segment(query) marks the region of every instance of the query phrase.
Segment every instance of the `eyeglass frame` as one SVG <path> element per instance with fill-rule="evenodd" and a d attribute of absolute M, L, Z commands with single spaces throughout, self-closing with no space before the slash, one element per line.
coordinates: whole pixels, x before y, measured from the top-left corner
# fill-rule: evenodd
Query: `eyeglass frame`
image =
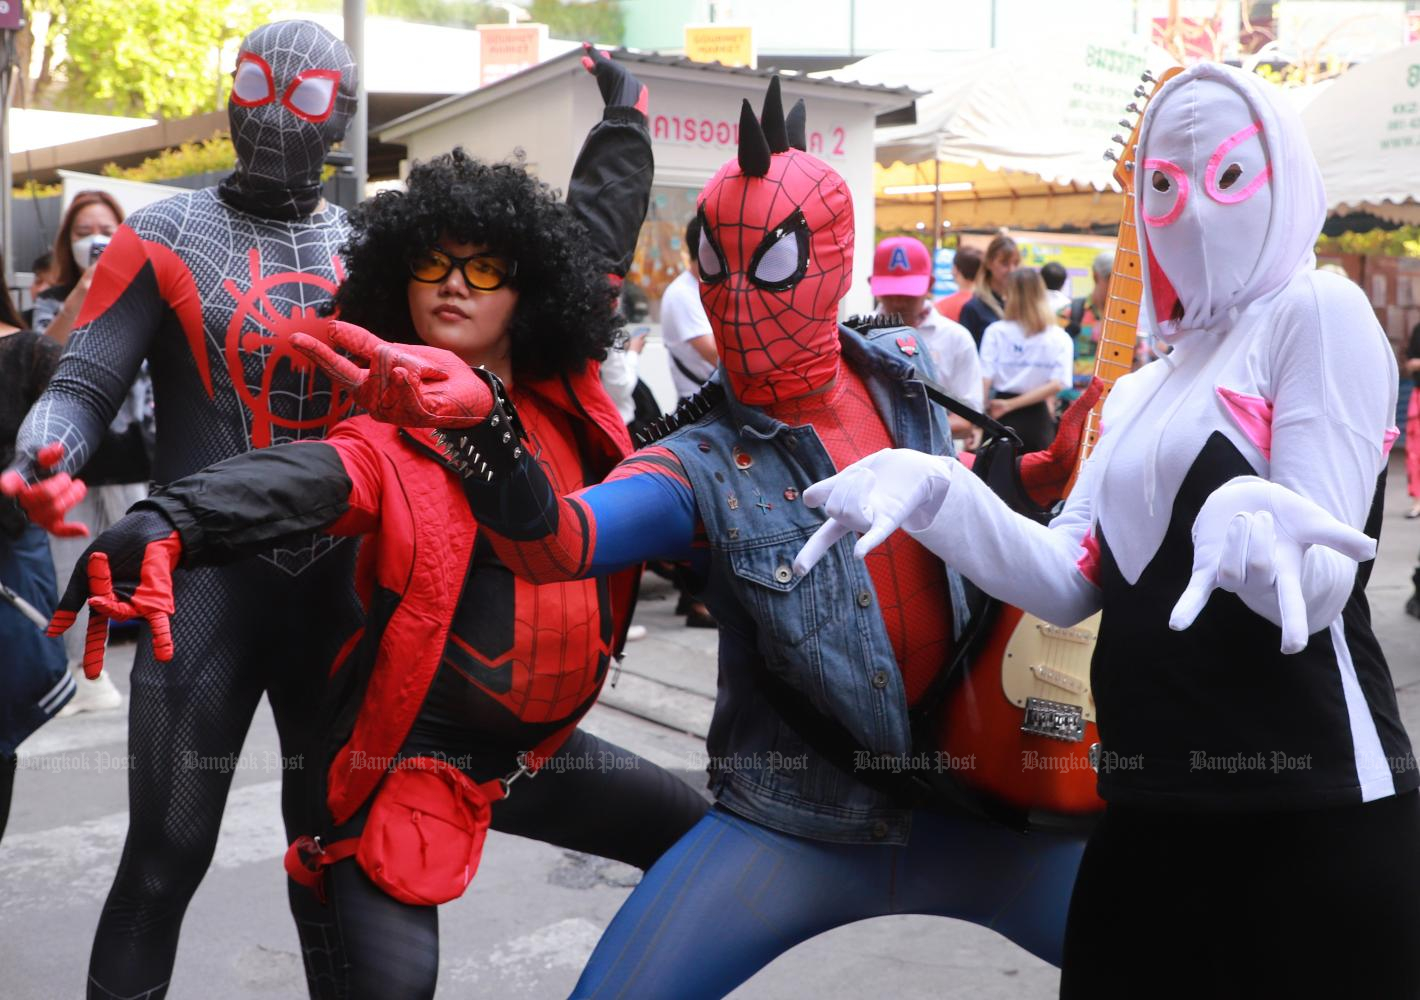
<path fill-rule="evenodd" d="M 416 257 L 408 259 L 407 266 L 411 279 L 426 284 L 442 284 L 457 269 L 468 288 L 474 291 L 495 291 L 507 286 L 517 273 L 517 261 L 508 259 L 504 255 L 485 251 L 464 257 L 459 257 L 439 247 L 429 247 L 420 253 L 427 254 L 438 254 L 449 260 L 449 266 L 438 279 L 428 279 L 419 277 L 414 271 Z M 470 278 L 465 269 L 467 264 L 476 260 L 489 258 L 495 259 L 505 262 L 508 266 L 507 272 L 496 285 L 489 287 L 479 286 Z"/>

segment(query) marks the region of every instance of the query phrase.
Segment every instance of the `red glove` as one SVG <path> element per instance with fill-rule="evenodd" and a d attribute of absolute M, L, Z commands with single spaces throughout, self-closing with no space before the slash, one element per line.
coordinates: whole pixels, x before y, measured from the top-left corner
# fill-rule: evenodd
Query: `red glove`
<path fill-rule="evenodd" d="M 12 469 L 0 476 L 0 493 L 15 498 L 31 521 L 58 537 L 86 537 L 90 532 L 82 523 L 65 521 L 66 514 L 86 496 L 87 486 L 80 480 L 72 479 L 67 472 L 53 472 L 64 456 L 64 445 L 58 442 L 53 442 L 40 449 L 36 457 L 37 474 L 41 477 L 31 485 L 21 473 Z"/>
<path fill-rule="evenodd" d="M 424 345 L 387 343 L 362 327 L 332 319 L 328 328 L 328 340 L 370 366 L 363 369 L 335 352 L 329 345 L 304 333 L 293 334 L 292 347 L 321 368 L 336 384 L 347 387 L 356 403 L 380 421 L 406 427 L 458 428 L 477 425 L 489 416 L 494 402 L 491 388 L 466 363 L 449 351 Z"/>
<path fill-rule="evenodd" d="M 648 89 L 629 70 L 614 61 L 604 52 L 595 48 L 590 42 L 583 42 L 584 54 L 581 61 L 585 69 L 595 76 L 606 106 L 626 106 L 633 107 L 644 115 L 648 114 Z"/>
<path fill-rule="evenodd" d="M 151 629 L 155 659 L 162 662 L 171 661 L 174 651 L 170 621 L 174 608 L 172 572 L 181 559 L 182 547 L 178 533 L 164 515 L 147 509 L 132 512 L 99 535 L 84 554 L 71 577 L 47 630 L 49 636 L 59 636 L 75 622 L 79 608 L 87 601 L 90 611 L 83 663 L 85 675 L 93 680 L 102 672 L 109 620 L 121 621 L 142 617 Z"/>
<path fill-rule="evenodd" d="M 1088 415 L 1105 388 L 1105 383 L 1096 376 L 1085 391 L 1067 410 L 1060 420 L 1055 439 L 1047 450 L 1028 453 L 1021 457 L 1019 470 L 1022 484 L 1033 501 L 1043 508 L 1049 508 L 1062 498 L 1077 463 L 1083 433 Z"/>

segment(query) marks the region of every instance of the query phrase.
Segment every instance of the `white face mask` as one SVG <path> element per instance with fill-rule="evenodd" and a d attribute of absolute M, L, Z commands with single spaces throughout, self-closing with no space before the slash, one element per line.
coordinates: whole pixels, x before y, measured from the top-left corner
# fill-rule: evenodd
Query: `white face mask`
<path fill-rule="evenodd" d="M 1272 165 L 1266 136 L 1246 99 L 1235 89 L 1217 80 L 1197 79 L 1167 94 L 1153 115 L 1146 143 L 1139 148 L 1137 190 L 1148 252 L 1150 288 L 1159 337 L 1169 343 L 1189 330 L 1209 328 L 1231 308 L 1246 304 L 1268 234 L 1273 205 Z"/>
<path fill-rule="evenodd" d="M 95 245 L 99 246 L 100 250 L 107 245 L 111 238 L 110 236 L 102 233 L 94 233 L 71 241 L 71 249 L 75 262 L 81 270 L 87 269 L 91 263 L 90 256 Z"/>

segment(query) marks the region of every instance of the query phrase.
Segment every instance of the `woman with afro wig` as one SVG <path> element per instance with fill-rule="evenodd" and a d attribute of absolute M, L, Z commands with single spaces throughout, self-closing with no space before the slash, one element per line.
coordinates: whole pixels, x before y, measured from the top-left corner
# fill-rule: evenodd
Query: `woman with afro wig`
<path fill-rule="evenodd" d="M 287 873 L 316 890 L 332 909 L 337 932 L 326 953 L 306 954 L 310 982 L 330 981 L 334 996 L 394 1000 L 433 996 L 438 970 L 437 904 L 460 896 L 475 871 L 487 827 L 647 868 L 701 818 L 706 804 L 690 786 L 655 765 L 578 728 L 625 639 L 640 571 L 552 585 L 528 585 L 496 557 L 481 536 L 463 492 L 470 456 L 455 456 L 411 409 L 407 427 L 352 416 L 324 440 L 254 450 L 178 481 L 148 499 L 96 541 L 92 551 L 107 553 L 115 594 L 139 608 L 157 604 L 174 568 L 228 560 L 301 530 L 364 536 L 356 578 L 368 614 L 363 629 L 346 642 L 327 687 L 312 829 L 287 851 Z M 652 172 L 644 87 L 621 67 L 591 50 L 585 60 L 608 105 L 577 160 L 566 204 L 518 163 L 481 163 L 457 149 L 412 169 L 404 192 L 383 192 L 351 213 L 352 235 L 344 250 L 348 273 L 335 301 L 340 318 L 294 336 L 297 350 L 330 366 L 358 405 L 387 412 L 400 401 L 367 396 L 377 381 L 332 350 L 334 345 L 435 396 L 441 374 L 432 362 L 451 352 L 516 405 L 528 446 L 562 493 L 597 483 L 631 450 L 627 432 L 598 378 L 598 363 L 618 335 L 615 296 L 647 207 Z M 371 358 L 374 333 L 393 343 Z M 90 577 L 91 590 L 102 594 L 109 581 Z"/>

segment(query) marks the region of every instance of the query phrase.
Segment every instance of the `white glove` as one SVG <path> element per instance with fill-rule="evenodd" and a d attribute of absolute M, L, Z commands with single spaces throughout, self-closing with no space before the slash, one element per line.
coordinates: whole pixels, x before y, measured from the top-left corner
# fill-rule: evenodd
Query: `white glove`
<path fill-rule="evenodd" d="M 808 507 L 823 507 L 830 520 L 817 530 L 794 559 L 794 570 L 803 576 L 842 537 L 852 530 L 862 534 L 853 551 L 860 560 L 902 525 L 914 530 L 929 526 L 946 498 L 955 461 L 907 449 L 886 449 L 869 456 L 804 491 L 803 500 Z"/>
<path fill-rule="evenodd" d="M 1376 544 L 1370 537 L 1338 520 L 1321 506 L 1285 487 L 1253 476 L 1235 478 L 1213 492 L 1202 507 L 1191 530 L 1195 551 L 1191 581 L 1171 613 L 1170 628 L 1180 631 L 1191 626 L 1216 587 L 1236 593 L 1250 609 L 1281 627 L 1283 654 L 1296 653 L 1305 647 L 1309 637 L 1308 608 L 1303 589 L 1303 556 L 1312 545 L 1321 545 L 1357 562 L 1375 558 Z"/>

